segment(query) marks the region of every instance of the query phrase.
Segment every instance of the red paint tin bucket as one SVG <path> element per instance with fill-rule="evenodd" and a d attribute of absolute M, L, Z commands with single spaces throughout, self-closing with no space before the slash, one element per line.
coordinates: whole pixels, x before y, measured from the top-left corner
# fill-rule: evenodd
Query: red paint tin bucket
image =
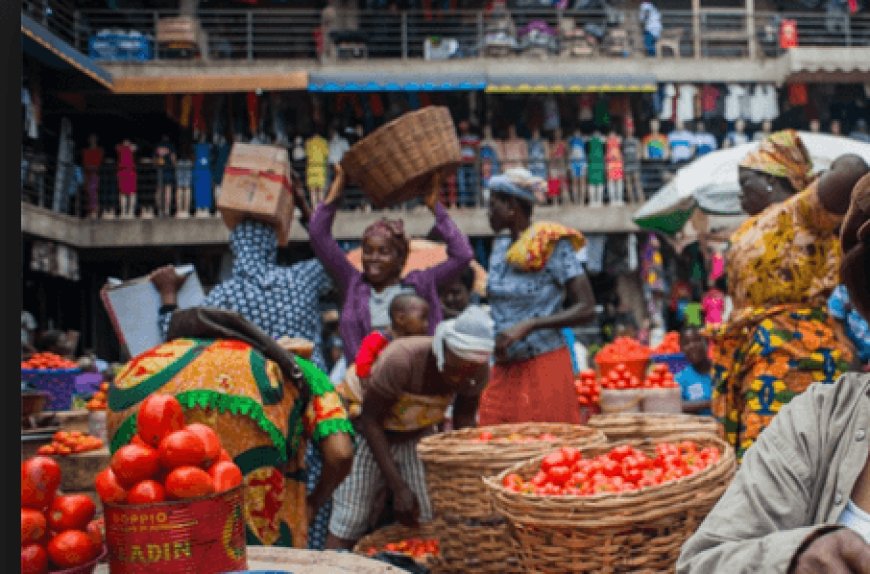
<path fill-rule="evenodd" d="M 196 499 L 137 505 L 104 505 L 106 540 L 108 548 L 110 571 L 114 574 L 142 574 L 158 572 L 165 574 L 214 574 L 235 570 L 243 570 L 247 568 L 244 517 L 244 486 L 240 485 L 232 490 Z"/>

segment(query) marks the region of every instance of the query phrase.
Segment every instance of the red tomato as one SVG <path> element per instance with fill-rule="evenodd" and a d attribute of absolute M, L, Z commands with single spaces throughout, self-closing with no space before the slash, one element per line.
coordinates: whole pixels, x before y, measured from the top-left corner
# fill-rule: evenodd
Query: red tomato
<path fill-rule="evenodd" d="M 576 462 L 581 459 L 582 455 L 579 449 L 572 447 L 561 447 L 560 451 L 563 456 L 565 463 L 569 466 L 573 465 Z"/>
<path fill-rule="evenodd" d="M 224 492 L 232 489 L 241 484 L 243 480 L 242 472 L 237 465 L 231 462 L 223 461 L 219 461 L 213 465 L 208 469 L 208 473 L 213 482 L 215 492 Z"/>
<path fill-rule="evenodd" d="M 216 432 L 209 426 L 199 423 L 191 423 L 184 428 L 194 433 L 202 440 L 205 447 L 205 460 L 203 464 L 207 467 L 212 465 L 219 459 L 221 451 L 221 442 Z"/>
<path fill-rule="evenodd" d="M 149 445 L 156 448 L 164 437 L 172 432 L 181 430 L 185 425 L 182 407 L 178 400 L 172 395 L 157 393 L 147 396 L 140 405 L 137 417 L 137 431 L 140 437 Z"/>
<path fill-rule="evenodd" d="M 555 466 L 560 466 L 565 464 L 565 457 L 561 451 L 556 451 L 548 454 L 542 459 L 541 464 L 541 468 L 545 473 L 551 468 Z"/>
<path fill-rule="evenodd" d="M 52 530 L 57 532 L 67 530 L 84 530 L 89 522 L 93 519 L 96 509 L 94 502 L 86 494 L 68 494 L 55 497 L 50 506 L 48 514 L 48 523 Z"/>
<path fill-rule="evenodd" d="M 96 545 L 101 548 L 105 540 L 105 523 L 103 518 L 91 520 L 87 525 L 86 530 L 87 534 Z"/>
<path fill-rule="evenodd" d="M 48 554 L 52 564 L 62 569 L 75 567 L 91 561 L 97 557 L 100 549 L 83 530 L 65 530 L 52 538 L 47 547 Z"/>
<path fill-rule="evenodd" d="M 41 510 L 47 508 L 55 494 L 61 482 L 61 470 L 59 464 L 52 458 L 45 456 L 36 456 L 22 461 L 21 472 L 21 505 Z"/>
<path fill-rule="evenodd" d="M 126 504 L 142 504 L 160 502 L 164 501 L 166 498 L 164 486 L 161 483 L 151 479 L 145 479 L 136 484 L 128 490 Z"/>
<path fill-rule="evenodd" d="M 489 441 L 493 440 L 494 436 L 492 432 L 488 431 L 482 431 L 479 436 L 477 440 L 484 441 Z"/>
<path fill-rule="evenodd" d="M 110 466 L 121 486 L 128 488 L 141 481 L 152 477 L 159 471 L 160 461 L 157 451 L 149 446 L 141 446 L 133 444 L 128 444 L 119 448 L 112 457 Z"/>
<path fill-rule="evenodd" d="M 126 498 L 126 490 L 120 483 L 109 465 L 95 477 L 95 488 L 101 500 L 105 504 L 119 504 L 125 502 Z"/>
<path fill-rule="evenodd" d="M 36 542 L 43 538 L 47 531 L 47 522 L 43 513 L 37 510 L 29 508 L 21 508 L 21 544 L 24 545 Z"/>
<path fill-rule="evenodd" d="M 571 471 L 569 467 L 564 465 L 551 467 L 547 472 L 549 482 L 560 486 L 565 484 L 571 476 Z"/>
<path fill-rule="evenodd" d="M 227 449 L 221 448 L 221 452 L 217 462 L 223 461 L 234 462 L 232 458 L 226 450 Z"/>
<path fill-rule="evenodd" d="M 204 470 L 195 466 L 179 466 L 171 471 L 167 476 L 165 483 L 166 492 L 172 499 L 184 499 L 201 497 L 214 493 L 214 485 L 211 476 Z"/>
<path fill-rule="evenodd" d="M 46 574 L 48 571 L 48 554 L 45 548 L 39 544 L 31 543 L 21 547 L 21 574 Z"/>
<path fill-rule="evenodd" d="M 172 469 L 183 466 L 203 466 L 206 459 L 206 448 L 202 439 L 195 433 L 186 429 L 182 429 L 171 433 L 163 438 L 158 449 L 160 462 L 165 469 Z"/>

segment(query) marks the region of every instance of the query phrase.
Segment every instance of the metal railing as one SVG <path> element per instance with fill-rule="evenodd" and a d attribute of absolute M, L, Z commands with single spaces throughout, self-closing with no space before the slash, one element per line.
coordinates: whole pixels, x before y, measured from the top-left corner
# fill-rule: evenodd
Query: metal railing
<path fill-rule="evenodd" d="M 69 162 L 59 162 L 50 156 L 25 154 L 21 166 L 22 201 L 64 214 L 79 217 L 117 218 L 121 215 L 118 171 L 113 159 L 107 158 L 98 171 L 92 174 Z M 179 216 L 176 203 L 181 175 L 173 171 L 168 211 L 164 211 L 158 203 L 163 186 L 159 167 L 149 162 L 139 162 L 136 167 L 136 194 L 134 217 L 152 217 Z M 441 200 L 449 208 L 487 208 L 489 193 L 485 185 L 483 166 L 479 163 L 462 166 L 459 170 L 442 181 Z M 190 173 L 190 209 L 187 215 L 213 216 L 217 213 L 214 206 L 219 190 L 214 184 L 217 180 L 214 174 L 201 183 L 196 181 L 198 176 L 195 170 Z M 566 205 L 586 205 L 591 199 L 591 187 L 570 177 L 567 166 L 562 162 L 563 167 L 554 178 L 560 181 L 559 194 L 548 197 L 547 203 Z M 665 162 L 643 161 L 640 173 L 642 200 L 646 199 L 663 185 L 677 167 Z M 349 184 L 343 196 L 341 209 L 352 211 L 376 211 L 358 187 Z M 311 189 L 306 189 L 306 197 L 310 203 L 324 198 L 332 176 L 333 169 L 328 165 L 326 186 L 318 198 L 311 195 Z M 416 199 L 391 209 L 409 211 L 422 207 L 422 200 Z M 547 161 L 525 162 L 525 167 L 551 173 Z M 625 204 L 637 204 L 637 197 L 631 197 L 628 188 L 624 185 L 623 192 Z M 197 198 L 209 200 L 202 203 L 211 205 L 206 209 L 197 209 Z M 608 197 L 606 185 L 602 189 L 602 197 Z"/>
<path fill-rule="evenodd" d="M 77 14 L 72 0 L 22 0 L 22 13 L 45 27 L 71 45 L 76 46 L 77 38 L 87 32 L 78 29 L 78 24 L 76 20 Z"/>
<path fill-rule="evenodd" d="M 179 15 L 175 10 L 81 10 L 76 12 L 65 33 L 79 50 L 88 53 L 88 40 L 102 31 L 137 32 L 153 43 L 152 59 L 197 56 L 212 59 L 299 59 L 327 61 L 358 58 L 381 59 L 436 59 L 531 56 L 572 57 L 644 57 L 643 32 L 635 11 L 515 10 L 503 13 L 476 11 L 423 12 L 343 11 L 325 20 L 321 11 L 289 9 L 201 10 L 197 20 L 205 33 L 204 54 L 192 45 L 189 50 L 155 44 L 158 20 Z M 739 9 L 705 8 L 698 12 L 662 10 L 663 33 L 657 45 L 665 57 L 771 57 L 781 54 L 779 39 L 781 21 L 788 19 L 797 22 L 799 46 L 870 46 L 870 13 L 834 15 L 822 12 L 749 12 Z M 26 0 L 26 5 L 43 4 L 38 0 Z M 42 0 L 51 4 L 59 0 Z"/>

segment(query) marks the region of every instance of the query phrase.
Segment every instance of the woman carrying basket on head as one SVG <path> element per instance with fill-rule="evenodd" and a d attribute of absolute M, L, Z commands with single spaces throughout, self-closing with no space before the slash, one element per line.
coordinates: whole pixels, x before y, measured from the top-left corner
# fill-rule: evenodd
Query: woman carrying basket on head
<path fill-rule="evenodd" d="M 587 322 L 594 317 L 594 295 L 576 251 L 585 243 L 585 238 L 577 231 L 555 223 L 531 221 L 533 206 L 543 194 L 547 183 L 523 168 L 513 168 L 490 180 L 489 222 L 495 232 L 507 231 L 509 235 L 496 238 L 490 261 L 487 291 L 496 334 L 495 361 L 489 385 L 482 395 L 478 421 L 481 425 L 524 422 L 556 422 L 581 423 L 573 383 L 574 377 L 570 353 L 559 329 Z"/>
<path fill-rule="evenodd" d="M 430 268 L 412 271 L 403 277 L 402 273 L 410 248 L 401 220 L 382 219 L 368 226 L 362 235 L 362 271 L 357 270 L 333 237 L 331 231 L 344 185 L 344 173 L 340 165 L 335 166 L 335 178 L 325 201 L 317 207 L 311 219 L 309 233 L 313 250 L 335 282 L 342 296 L 342 310 L 339 322 L 339 331 L 344 343 L 344 354 L 349 365 L 354 361 L 361 342 L 372 330 L 389 327 L 388 309 L 393 297 L 404 292 L 415 292 L 429 303 L 429 335 L 433 334 L 443 317 L 437 288 L 453 281 L 472 260 L 473 252 L 469 241 L 450 218 L 446 210 L 437 200 L 439 188 L 438 178 L 434 176 L 431 189 L 423 200 L 435 216 L 435 229 L 446 242 L 447 260 Z"/>
<path fill-rule="evenodd" d="M 726 256 L 728 293 L 733 299 L 734 309 L 728 321 L 714 336 L 712 413 L 722 422 L 726 441 L 735 446 L 739 460 L 781 408 L 814 382 L 832 383 L 848 368 L 853 356 L 852 347 L 826 309 L 826 300 L 837 284 L 841 253 L 836 231 L 849 205 L 852 188 L 868 167 L 858 155 L 840 155 L 819 178 L 812 175 L 812 159 L 796 131 L 786 130 L 771 134 L 740 162 L 741 206 L 751 216 L 732 235 Z"/>

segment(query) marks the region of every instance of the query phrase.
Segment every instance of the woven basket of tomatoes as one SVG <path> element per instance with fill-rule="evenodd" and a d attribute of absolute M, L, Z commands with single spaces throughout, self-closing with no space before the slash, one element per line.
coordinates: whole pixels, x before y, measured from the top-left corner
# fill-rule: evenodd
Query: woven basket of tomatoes
<path fill-rule="evenodd" d="M 50 396 L 45 406 L 45 410 L 59 411 L 70 410 L 75 389 L 76 377 L 81 374 L 81 370 L 76 363 L 50 352 L 35 353 L 26 360 L 21 362 L 21 381 L 36 390 L 48 392 Z"/>
<path fill-rule="evenodd" d="M 357 554 L 373 557 L 381 553 L 392 553 L 408 557 L 433 572 L 440 570 L 440 551 L 439 532 L 443 531 L 442 525 L 438 522 L 421 523 L 418 527 L 409 527 L 396 523 L 381 528 L 365 536 L 358 541 L 353 550 Z"/>
<path fill-rule="evenodd" d="M 609 441 L 634 440 L 640 440 L 665 436 L 689 434 L 706 434 L 718 436 L 719 426 L 715 419 L 709 416 L 684 414 L 646 413 L 622 413 L 618 414 L 600 414 L 591 416 L 587 424 L 591 427 L 603 431 Z"/>
<path fill-rule="evenodd" d="M 442 557 L 446 567 L 458 571 L 503 573 L 522 572 L 513 542 L 509 535 L 507 523 L 493 509 L 481 478 L 495 474 L 512 465 L 562 445 L 573 444 L 592 445 L 605 443 L 604 434 L 585 426 L 560 423 L 521 423 L 496 425 L 457 430 L 430 436 L 421 440 L 417 447 L 418 453 L 425 466 L 429 493 L 436 516 L 448 523 L 451 537 L 442 541 Z"/>
<path fill-rule="evenodd" d="M 495 507 L 510 523 L 513 535 L 519 544 L 522 564 L 527 571 L 551 573 L 590 572 L 609 574 L 620 572 L 673 572 L 683 544 L 691 535 L 727 487 L 737 466 L 733 451 L 724 441 L 709 435 L 686 435 L 678 439 L 665 438 L 584 448 L 564 447 L 514 466 L 484 480 Z"/>

